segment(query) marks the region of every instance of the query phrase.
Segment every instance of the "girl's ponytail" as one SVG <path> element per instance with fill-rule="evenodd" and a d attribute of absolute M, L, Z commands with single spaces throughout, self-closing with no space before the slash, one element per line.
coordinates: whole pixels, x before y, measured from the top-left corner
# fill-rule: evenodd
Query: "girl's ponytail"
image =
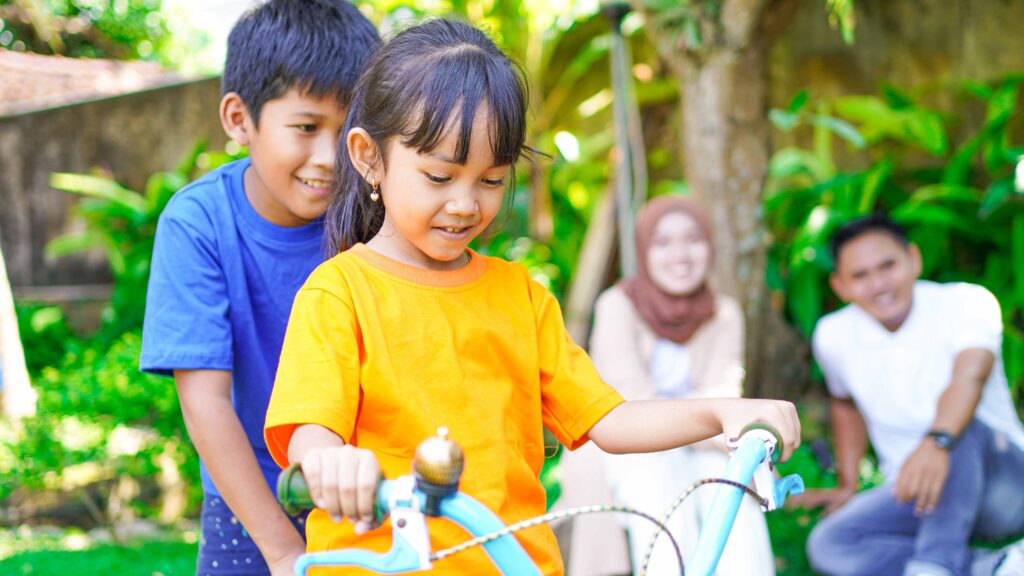
<path fill-rule="evenodd" d="M 349 156 L 347 144 L 347 135 L 352 128 L 360 125 L 358 120 L 362 107 L 363 93 L 358 90 L 349 108 L 348 116 L 337 146 L 335 164 L 335 176 L 331 185 L 331 200 L 325 218 L 326 227 L 325 248 L 328 258 L 357 244 L 368 242 L 379 230 L 384 218 L 384 203 L 370 201 L 371 186 L 354 166 Z"/>

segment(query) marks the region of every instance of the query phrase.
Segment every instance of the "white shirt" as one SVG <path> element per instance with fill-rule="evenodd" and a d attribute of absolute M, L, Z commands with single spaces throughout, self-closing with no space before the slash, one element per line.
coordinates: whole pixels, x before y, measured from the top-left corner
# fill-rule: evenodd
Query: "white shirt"
<path fill-rule="evenodd" d="M 655 343 L 652 351 L 649 370 L 649 375 L 656 387 L 655 393 L 659 397 L 672 399 L 685 397 L 692 389 L 691 379 L 692 361 L 688 347 L 684 344 L 679 344 L 667 339 L 659 338 Z"/>
<path fill-rule="evenodd" d="M 889 482 L 895 480 L 904 461 L 920 443 L 933 424 L 939 399 L 950 383 L 956 355 L 963 350 L 978 348 L 989 350 L 995 355 L 995 361 L 975 413 L 977 419 L 1024 449 L 1024 428 L 1017 416 L 1010 396 L 1002 360 L 1002 320 L 998 301 L 982 286 L 964 283 L 939 284 L 928 281 L 917 281 L 914 287 L 911 311 L 899 329 L 892 333 L 857 305 L 849 305 L 820 319 L 814 332 L 812 345 L 815 357 L 824 374 L 830 393 L 836 398 L 852 398 L 865 420 L 870 440 L 879 458 L 881 470 Z"/>

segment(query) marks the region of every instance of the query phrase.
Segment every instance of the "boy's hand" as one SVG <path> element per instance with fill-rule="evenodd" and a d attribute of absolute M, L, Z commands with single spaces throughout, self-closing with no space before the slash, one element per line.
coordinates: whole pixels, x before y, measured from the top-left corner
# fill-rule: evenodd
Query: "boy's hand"
<path fill-rule="evenodd" d="M 782 446 L 777 446 L 775 450 L 781 450 L 781 461 L 787 460 L 800 444 L 800 424 L 795 406 L 791 402 L 778 400 L 736 399 L 718 404 L 716 412 L 726 438 L 735 438 L 739 436 L 742 429 L 749 424 L 759 422 L 766 424 L 774 428 L 782 438 Z"/>
<path fill-rule="evenodd" d="M 311 498 L 318 508 L 325 510 L 336 523 L 346 518 L 355 523 L 357 534 L 370 529 L 374 524 L 375 501 L 380 472 L 378 460 L 371 451 L 348 445 L 313 449 L 302 458 L 301 466 L 309 488 Z"/>

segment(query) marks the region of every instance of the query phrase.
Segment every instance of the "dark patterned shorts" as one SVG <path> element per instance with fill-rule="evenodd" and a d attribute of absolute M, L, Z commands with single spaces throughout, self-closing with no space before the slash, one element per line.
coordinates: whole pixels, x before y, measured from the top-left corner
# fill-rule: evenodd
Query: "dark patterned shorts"
<path fill-rule="evenodd" d="M 220 497 L 206 495 L 203 500 L 201 516 L 201 533 L 196 576 L 269 576 L 270 571 L 260 551 L 238 519 Z M 292 517 L 292 521 L 301 535 L 305 538 L 305 514 L 298 517 Z"/>

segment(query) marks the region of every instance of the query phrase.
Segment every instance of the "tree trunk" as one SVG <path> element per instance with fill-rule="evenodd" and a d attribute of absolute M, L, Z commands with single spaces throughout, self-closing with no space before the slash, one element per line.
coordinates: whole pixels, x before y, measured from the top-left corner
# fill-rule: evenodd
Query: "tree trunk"
<path fill-rule="evenodd" d="M 713 282 L 717 290 L 736 297 L 746 313 L 746 391 L 748 395 L 792 398 L 805 376 L 804 345 L 783 320 L 778 306 L 773 306 L 765 282 L 767 237 L 762 212 L 762 198 L 770 151 L 767 111 L 767 60 L 770 47 L 789 20 L 797 4 L 796 0 L 727 0 L 721 3 L 719 12 L 690 15 L 700 21 L 701 46 L 687 46 L 681 35 L 652 25 L 647 29 L 681 85 L 682 127 L 682 154 L 687 182 L 708 209 L 712 220 L 715 251 Z"/>

